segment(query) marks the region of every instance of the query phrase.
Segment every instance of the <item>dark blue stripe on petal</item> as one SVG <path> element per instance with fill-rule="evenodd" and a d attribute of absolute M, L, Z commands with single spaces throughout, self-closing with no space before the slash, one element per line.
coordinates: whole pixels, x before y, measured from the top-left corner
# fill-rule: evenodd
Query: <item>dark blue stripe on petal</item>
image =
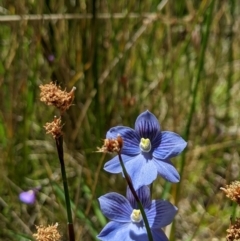
<path fill-rule="evenodd" d="M 157 148 L 160 146 L 162 137 L 162 133 L 160 132 L 159 132 L 155 135 L 155 139 L 154 137 L 151 142 L 152 146 L 152 152 Z"/>
<path fill-rule="evenodd" d="M 151 112 L 147 111 L 146 111 L 141 114 L 140 114 L 136 120 L 135 125 L 135 129 L 139 136 L 144 138 L 148 138 L 152 141 L 160 131 L 160 126 L 158 121 L 156 117 Z"/>
<path fill-rule="evenodd" d="M 144 208 L 149 208 L 151 204 L 151 199 L 150 190 L 148 186 L 143 186 L 137 190 L 137 194 L 140 200 L 141 201 Z"/>
<path fill-rule="evenodd" d="M 159 146 L 158 147 L 154 146 L 153 155 L 155 158 L 163 160 L 166 159 L 177 156 L 179 154 L 183 151 L 187 144 L 187 143 L 182 137 L 177 134 L 173 132 L 168 131 L 164 131 L 162 132 L 161 133 L 161 141 Z"/>
<path fill-rule="evenodd" d="M 177 208 L 169 202 L 164 200 L 153 200 L 151 205 L 151 209 L 147 211 L 147 215 L 150 227 L 154 228 L 161 228 L 166 226 L 170 224 L 173 220 L 177 212 Z"/>
<path fill-rule="evenodd" d="M 131 222 L 131 220 L 130 216 L 132 212 L 132 208 L 128 200 L 123 196 L 117 193 L 116 193 L 112 192 L 114 193 L 109 193 L 99 198 L 100 206 L 101 210 L 105 216 L 109 219 L 113 221 L 122 222 Z"/>

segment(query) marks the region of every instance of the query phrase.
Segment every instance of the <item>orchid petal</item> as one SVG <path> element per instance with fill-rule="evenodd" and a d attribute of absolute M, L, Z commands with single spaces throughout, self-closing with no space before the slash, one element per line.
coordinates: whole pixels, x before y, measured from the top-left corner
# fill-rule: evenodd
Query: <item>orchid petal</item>
<path fill-rule="evenodd" d="M 102 196 L 99 199 L 100 206 L 103 213 L 106 217 L 113 221 L 122 222 L 131 222 L 131 218 L 130 217 L 132 210 L 132 208 L 128 200 L 123 196 L 117 193 L 112 192 Z"/>
<path fill-rule="evenodd" d="M 146 111 L 141 114 L 140 114 L 136 120 L 135 125 L 135 130 L 137 134 L 141 137 L 146 138 L 150 138 L 148 139 L 153 140 L 155 137 L 160 131 L 160 126 L 158 121 L 156 117 L 151 112 L 147 111 Z"/>
<path fill-rule="evenodd" d="M 153 156 L 158 159 L 163 160 L 173 157 L 177 156 L 179 154 L 183 151 L 187 144 L 188 143 L 184 141 L 182 137 L 177 134 L 173 132 L 168 131 L 165 131 L 161 132 L 161 140 L 160 145 L 156 148 L 154 149 Z"/>
<path fill-rule="evenodd" d="M 162 241 L 169 241 L 165 233 L 159 228 L 157 229 L 152 229 L 152 232 L 153 240 Z"/>
<path fill-rule="evenodd" d="M 119 225 L 119 223 L 112 221 L 106 225 L 97 237 L 99 239 L 103 241 L 123 240 L 130 241 L 129 236 L 130 229 L 128 228 L 130 224 L 131 223 L 121 223 L 121 225 Z"/>
<path fill-rule="evenodd" d="M 28 190 L 30 191 L 25 191 L 20 193 L 19 195 L 19 199 L 24 203 L 29 204 L 34 204 L 36 199 L 35 192 L 34 190 Z"/>
<path fill-rule="evenodd" d="M 126 163 L 125 166 L 128 173 L 132 180 L 133 185 L 135 189 L 136 190 L 140 188 L 142 186 L 151 184 L 156 178 L 157 176 L 157 172 L 155 164 L 150 160 L 146 162 L 145 156 L 141 154 L 137 156 L 129 162 Z"/>
<path fill-rule="evenodd" d="M 129 237 L 131 241 L 135 241 L 139 240 L 143 241 L 147 241 L 149 240 L 147 234 L 145 226 L 144 227 L 143 222 L 139 223 L 131 223 L 129 226 L 130 231 L 129 233 Z"/>
<path fill-rule="evenodd" d="M 179 182 L 180 178 L 178 171 L 175 168 L 169 160 L 162 161 L 155 159 L 153 159 L 153 161 L 156 167 L 157 167 L 157 171 L 159 175 L 165 179 L 170 182 L 175 183 Z"/>
<path fill-rule="evenodd" d="M 120 164 L 119 158 L 120 157 L 116 156 L 114 157 L 110 160 L 111 161 L 106 162 L 104 166 L 104 170 L 111 173 L 118 173 L 122 172 L 122 168 Z M 121 156 L 123 160 L 123 161 L 125 165 L 128 161 L 132 161 L 132 157 L 131 156 L 127 156 L 122 154 Z"/>
<path fill-rule="evenodd" d="M 151 206 L 152 207 L 148 210 L 146 215 L 147 215 L 149 223 L 149 226 L 154 228 L 155 227 L 164 227 L 171 223 L 172 222 L 177 211 L 177 208 L 169 202 L 164 200 L 153 200 Z"/>

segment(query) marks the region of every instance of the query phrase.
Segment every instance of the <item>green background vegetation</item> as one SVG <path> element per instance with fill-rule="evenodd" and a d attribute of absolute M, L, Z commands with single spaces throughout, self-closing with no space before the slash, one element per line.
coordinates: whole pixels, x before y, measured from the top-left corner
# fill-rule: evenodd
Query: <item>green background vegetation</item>
<path fill-rule="evenodd" d="M 176 204 L 179 209 L 174 224 L 166 228 L 166 233 L 171 236 L 171 240 L 223 240 L 230 222 L 230 215 L 238 215 L 238 210 L 228 201 L 219 188 L 239 178 L 239 156 L 240 132 L 239 128 L 240 82 L 240 6 L 238 0 L 161 0 L 131 0 L 127 1 L 95 0 L 48 0 L 44 1 L 30 0 L 13 1 L 9 0 L 1 0 L 0 5 L 0 179 L 0 240 L 30 240 L 35 229 L 35 225 L 58 223 L 65 241 L 67 232 L 66 215 L 60 168 L 53 137 L 45 134 L 43 126 L 58 114 L 53 107 L 48 107 L 39 101 L 39 85 L 53 81 L 70 91 L 76 85 L 74 105 L 64 115 L 64 124 L 65 155 L 70 194 L 73 205 L 74 224 L 77 240 L 96 240 L 95 236 L 100 231 L 107 221 L 102 215 L 96 198 L 112 190 L 124 194 L 126 185 L 121 175 L 112 175 L 103 171 L 102 166 L 110 157 L 95 152 L 110 127 L 121 124 L 133 127 L 135 119 L 142 111 L 149 110 L 157 116 L 163 130 L 170 130 L 181 134 L 188 142 L 188 148 L 182 155 L 172 160 L 181 175 L 181 184 L 168 185 L 161 177 L 154 182 L 154 198 L 165 198 Z M 36 186 L 42 187 L 37 196 L 37 203 L 31 207 L 19 202 L 18 197 L 19 192 Z M 68 14 L 69 20 L 58 15 L 58 19 L 48 20 L 52 14 Z M 25 15 L 21 20 L 15 20 L 15 15 Z M 33 15 L 38 19 L 26 19 Z M 35 14 L 46 14 L 44 18 Z"/>

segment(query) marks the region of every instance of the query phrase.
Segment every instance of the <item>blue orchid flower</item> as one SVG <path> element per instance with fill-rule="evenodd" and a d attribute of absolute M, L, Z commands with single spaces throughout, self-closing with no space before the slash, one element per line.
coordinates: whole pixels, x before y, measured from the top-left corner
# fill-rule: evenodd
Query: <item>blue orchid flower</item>
<path fill-rule="evenodd" d="M 37 186 L 39 187 L 36 187 L 26 191 L 22 191 L 19 195 L 19 200 L 24 203 L 27 204 L 32 205 L 30 204 L 34 204 L 36 200 L 36 196 L 38 192 L 41 188 L 41 186 Z"/>
<path fill-rule="evenodd" d="M 34 204 L 36 200 L 36 194 L 35 190 L 27 190 L 29 191 L 24 191 L 19 194 L 19 197 L 20 201 L 24 202 L 22 203 L 30 204 Z"/>
<path fill-rule="evenodd" d="M 148 241 L 147 232 L 142 218 L 141 213 L 133 196 L 129 188 L 128 187 L 126 198 L 118 193 L 109 193 L 99 198 L 100 207 L 103 213 L 110 221 L 103 229 L 97 237 L 103 241 L 118 241 L 122 240 L 127 241 Z M 137 190 L 137 194 L 142 204 L 147 217 L 154 241 L 169 241 L 165 234 L 161 228 L 169 225 L 172 221 L 178 209 L 168 201 L 160 200 L 151 200 L 150 195 L 150 191 L 147 186 L 143 186 Z"/>
<path fill-rule="evenodd" d="M 111 138 L 115 139 L 119 134 L 123 140 L 123 146 L 121 153 L 122 158 L 127 171 L 132 180 L 135 189 L 137 189 L 144 185 L 150 185 L 157 177 L 158 174 L 168 181 L 174 183 L 179 182 L 180 178 L 179 174 L 169 159 L 175 157 L 183 151 L 187 144 L 181 136 L 173 132 L 167 131 L 161 131 L 159 123 L 156 117 L 150 111 L 145 111 L 137 117 L 135 124 L 135 129 L 123 126 L 112 127 L 107 133 L 106 138 L 111 139 Z M 116 156 L 105 164 L 104 169 L 105 170 L 111 173 L 118 173 L 122 172 L 118 156 Z"/>

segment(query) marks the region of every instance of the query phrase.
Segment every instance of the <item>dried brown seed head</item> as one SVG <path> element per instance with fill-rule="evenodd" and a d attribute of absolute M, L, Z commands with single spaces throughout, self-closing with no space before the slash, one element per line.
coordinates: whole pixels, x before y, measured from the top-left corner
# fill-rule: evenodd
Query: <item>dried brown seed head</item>
<path fill-rule="evenodd" d="M 237 218 L 235 221 L 235 223 L 230 225 L 230 227 L 226 230 L 227 234 L 226 239 L 229 241 L 239 240 L 240 238 L 240 218 Z"/>
<path fill-rule="evenodd" d="M 121 136 L 117 136 L 117 138 L 115 139 L 104 139 L 104 143 L 102 147 L 100 148 L 98 148 L 98 152 L 105 152 L 116 153 L 120 153 L 121 150 L 123 145 L 123 138 L 122 140 Z"/>
<path fill-rule="evenodd" d="M 74 86 L 70 92 L 67 92 L 60 89 L 60 87 L 55 84 L 51 82 L 50 84 L 40 85 L 40 100 L 48 105 L 52 105 L 57 107 L 62 112 L 66 111 L 72 104 L 74 97 L 74 92 L 76 89 Z"/>
<path fill-rule="evenodd" d="M 240 183 L 239 181 L 235 181 L 229 185 L 227 185 L 223 188 L 224 187 L 219 188 L 226 194 L 226 198 L 227 197 L 233 201 L 237 202 L 240 206 Z"/>
<path fill-rule="evenodd" d="M 43 225 L 37 226 L 36 225 L 37 233 L 33 234 L 33 237 L 38 241 L 59 241 L 61 237 L 57 229 L 58 225 L 58 223 L 54 224 L 56 225 L 50 225 L 47 227 L 41 226 Z"/>
<path fill-rule="evenodd" d="M 47 124 L 43 127 L 46 129 L 46 133 L 48 134 L 52 134 L 53 138 L 55 139 L 59 138 L 62 134 L 62 126 L 64 125 L 61 125 L 61 117 L 58 118 L 56 117 L 55 116 L 53 122 L 49 123 L 45 123 Z"/>

